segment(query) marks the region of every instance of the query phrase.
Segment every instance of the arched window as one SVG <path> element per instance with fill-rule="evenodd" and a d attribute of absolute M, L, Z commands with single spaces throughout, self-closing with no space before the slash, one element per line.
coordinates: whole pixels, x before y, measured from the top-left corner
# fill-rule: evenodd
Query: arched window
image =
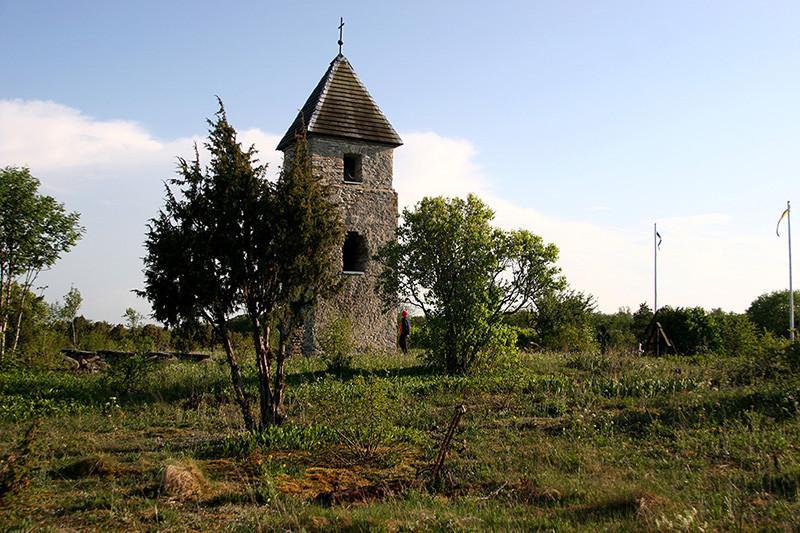
<path fill-rule="evenodd" d="M 347 273 L 364 273 L 369 255 L 366 240 L 364 236 L 354 231 L 347 232 L 343 248 L 343 271 Z"/>

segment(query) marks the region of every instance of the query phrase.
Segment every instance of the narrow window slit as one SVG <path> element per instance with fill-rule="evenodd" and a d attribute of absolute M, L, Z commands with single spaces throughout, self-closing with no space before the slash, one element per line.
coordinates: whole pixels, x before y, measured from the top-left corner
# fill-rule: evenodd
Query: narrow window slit
<path fill-rule="evenodd" d="M 343 269 L 344 273 L 353 274 L 364 273 L 368 260 L 369 255 L 366 240 L 364 236 L 354 231 L 347 232 L 343 248 Z"/>

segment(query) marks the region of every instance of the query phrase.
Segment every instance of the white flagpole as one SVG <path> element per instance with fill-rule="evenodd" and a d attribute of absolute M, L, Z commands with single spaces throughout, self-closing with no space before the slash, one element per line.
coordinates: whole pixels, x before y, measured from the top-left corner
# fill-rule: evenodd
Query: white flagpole
<path fill-rule="evenodd" d="M 658 309 L 657 300 L 657 252 L 658 248 L 657 243 L 657 227 L 655 222 L 654 225 L 653 241 L 654 245 L 654 306 L 653 310 L 654 314 Z"/>
<path fill-rule="evenodd" d="M 654 242 L 654 307 L 653 311 L 654 315 L 654 320 L 655 321 L 655 315 L 658 310 L 657 272 L 657 263 L 658 241 L 657 223 L 654 222 L 654 235 L 653 233 Z M 661 333 L 658 323 L 654 322 L 655 345 L 655 355 L 660 356 L 660 337 Z"/>
<path fill-rule="evenodd" d="M 790 221 L 791 215 L 790 206 L 790 202 L 787 200 L 787 230 L 788 236 L 789 258 L 789 293 L 790 341 L 795 341 L 794 301 L 794 298 L 792 280 L 792 258 L 791 235 L 791 225 Z"/>

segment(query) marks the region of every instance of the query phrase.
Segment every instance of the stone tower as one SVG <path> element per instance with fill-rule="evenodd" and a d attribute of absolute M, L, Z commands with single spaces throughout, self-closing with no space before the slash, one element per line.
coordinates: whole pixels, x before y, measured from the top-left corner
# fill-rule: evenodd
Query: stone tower
<path fill-rule="evenodd" d="M 319 303 L 305 323 L 303 349 L 305 353 L 314 352 L 317 334 L 333 317 L 346 316 L 352 325 L 354 338 L 361 349 L 393 350 L 396 337 L 396 318 L 393 312 L 383 313 L 381 302 L 374 289 L 379 267 L 371 258 L 381 245 L 393 238 L 397 222 L 397 195 L 392 187 L 393 169 L 393 150 L 403 143 L 355 73 L 347 59 L 340 53 L 333 61 L 276 148 L 284 152 L 284 159 L 291 159 L 296 135 L 305 124 L 314 175 L 330 183 L 334 201 L 339 205 L 346 233 L 339 265 L 343 278 L 342 288 L 336 295 Z"/>

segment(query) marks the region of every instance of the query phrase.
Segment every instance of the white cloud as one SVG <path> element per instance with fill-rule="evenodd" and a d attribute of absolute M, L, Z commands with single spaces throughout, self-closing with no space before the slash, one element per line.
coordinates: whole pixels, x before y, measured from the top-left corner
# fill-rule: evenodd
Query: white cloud
<path fill-rule="evenodd" d="M 81 213 L 81 222 L 86 228 L 86 236 L 51 271 L 41 274 L 40 283 L 48 286 L 46 296 L 50 301 L 59 298 L 73 285 L 81 291 L 84 298 L 82 312 L 91 318 L 118 321 L 125 308 L 132 307 L 149 314 L 148 304 L 129 291 L 142 286 L 142 262 L 145 225 L 163 204 L 163 181 L 174 176 L 177 156 L 192 158 L 195 141 L 202 147 L 203 131 L 196 136 L 169 140 L 159 140 L 138 123 L 124 120 L 96 120 L 72 108 L 52 102 L 15 100 L 0 100 L 0 166 L 29 166 L 33 174 L 41 180 L 43 191 L 54 195 L 70 209 Z M 280 137 L 255 129 L 240 132 L 240 140 L 246 147 L 254 143 L 263 161 L 269 163 L 270 172 L 274 174 L 281 159 L 280 153 L 273 150 Z"/>
<path fill-rule="evenodd" d="M 17 164 L 34 165 L 43 171 L 58 170 L 90 165 L 107 164 L 119 158 L 150 156 L 163 150 L 163 144 L 154 139 L 136 122 L 118 120 L 110 121 L 95 121 L 74 109 L 49 101 L 0 100 L 0 155 L 0 160 L 13 161 Z"/>
<path fill-rule="evenodd" d="M 410 206 L 426 195 L 464 196 L 471 192 L 476 193 L 496 211 L 496 224 L 507 229 L 526 228 L 560 247 L 560 264 L 571 285 L 596 296 L 601 310 L 612 311 L 621 306 L 635 307 L 644 300 L 653 306 L 653 269 L 652 222 L 643 222 L 635 227 L 620 228 L 550 216 L 537 209 L 503 197 L 491 186 L 493 181 L 475 162 L 476 149 L 467 141 L 444 138 L 434 133 L 403 133 L 405 145 L 396 152 L 395 184 L 401 206 Z M 659 257 L 659 305 L 718 307 L 741 312 L 760 293 L 782 285 L 781 268 L 772 268 L 785 262 L 780 245 L 760 235 L 743 234 L 732 229 L 729 214 L 709 213 L 657 221 L 664 240 Z"/>
<path fill-rule="evenodd" d="M 89 317 L 116 321 L 129 305 L 147 313 L 147 304 L 130 293 L 130 289 L 140 287 L 145 224 L 162 205 L 163 180 L 174 175 L 176 156 L 192 157 L 194 142 L 202 143 L 204 132 L 183 139 L 159 140 L 138 123 L 124 120 L 99 121 L 55 102 L 0 100 L 0 165 L 26 165 L 42 180 L 44 189 L 64 201 L 68 208 L 81 212 L 87 234 L 81 243 L 41 279 L 49 288 L 45 295 L 52 300 L 64 295 L 72 284 L 80 289 L 85 299 L 82 311 Z M 505 228 L 527 228 L 560 247 L 562 268 L 574 287 L 594 294 L 605 311 L 624 305 L 635 306 L 642 301 L 652 302 L 652 223 L 620 228 L 550 216 L 533 206 L 497 194 L 492 177 L 476 163 L 476 149 L 468 140 L 448 138 L 432 132 L 402 134 L 406 144 L 395 153 L 395 183 L 401 207 L 412 205 L 426 195 L 463 196 L 471 192 L 477 194 L 496 210 L 496 223 Z M 785 263 L 783 244 L 731 230 L 735 218 L 724 214 L 700 214 L 696 216 L 659 220 L 659 229 L 664 238 L 660 259 L 660 303 L 675 305 L 698 305 L 742 311 L 757 294 L 783 285 L 783 269 L 773 267 Z M 255 144 L 263 161 L 268 162 L 274 176 L 282 156 L 274 150 L 280 136 L 252 128 L 239 134 L 244 145 Z"/>

